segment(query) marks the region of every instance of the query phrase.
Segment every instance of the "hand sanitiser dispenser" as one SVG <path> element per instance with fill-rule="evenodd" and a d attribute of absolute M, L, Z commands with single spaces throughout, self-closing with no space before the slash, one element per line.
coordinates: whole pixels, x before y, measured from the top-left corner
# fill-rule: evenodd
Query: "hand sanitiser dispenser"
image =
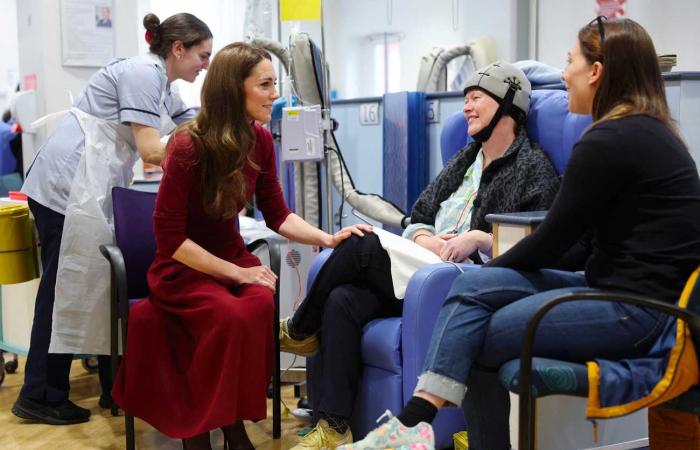
<path fill-rule="evenodd" d="M 316 161 L 324 159 L 322 116 L 320 104 L 311 106 L 284 107 L 282 115 L 281 128 L 282 133 L 281 142 L 281 159 L 285 161 Z"/>

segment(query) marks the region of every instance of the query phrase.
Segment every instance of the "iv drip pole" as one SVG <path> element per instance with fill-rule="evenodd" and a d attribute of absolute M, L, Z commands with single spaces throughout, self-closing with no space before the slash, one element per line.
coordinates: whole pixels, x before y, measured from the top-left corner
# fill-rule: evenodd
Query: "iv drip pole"
<path fill-rule="evenodd" d="M 325 34 L 324 27 L 323 0 L 321 0 L 320 22 L 321 32 L 322 59 L 323 87 L 323 96 L 322 123 L 324 135 L 324 148 L 326 176 L 325 179 L 326 203 L 326 232 L 330 234 L 334 234 L 334 227 L 332 205 L 331 176 L 332 177 L 330 160 L 331 156 L 330 144 L 332 139 L 331 130 L 330 105 L 330 79 L 328 67 L 326 61 Z"/>
<path fill-rule="evenodd" d="M 303 106 L 308 106 L 316 111 L 312 122 L 318 123 L 318 134 L 311 137 L 314 141 L 313 148 L 313 157 L 308 159 L 293 157 L 289 161 L 299 162 L 300 170 L 295 173 L 296 201 L 297 212 L 301 206 L 303 218 L 307 219 L 307 210 L 303 202 L 308 197 L 310 208 L 308 216 L 315 222 L 323 222 L 322 210 L 325 202 L 326 214 L 326 225 L 321 228 L 332 233 L 335 226 L 331 185 L 342 195 L 343 200 L 378 222 L 404 228 L 408 218 L 402 210 L 391 202 L 376 194 L 369 194 L 358 191 L 351 178 L 334 137 L 331 115 L 330 84 L 330 73 L 325 52 L 325 27 L 323 15 L 323 4 L 320 3 L 319 19 L 321 31 L 321 49 L 314 44 L 308 33 L 295 31 L 290 39 L 289 52 L 277 42 L 255 39 L 256 43 L 276 55 L 283 61 L 289 60 L 289 74 L 300 79 L 294 80 L 290 78 L 285 79 L 297 93 Z M 321 160 L 325 165 L 325 180 L 318 164 Z M 308 146 L 308 142 L 298 142 L 297 145 Z M 319 201 L 322 195 L 326 195 L 326 202 Z M 305 175 L 304 168 L 314 172 Z M 291 103 L 291 98 L 287 98 L 287 108 Z M 308 133 L 305 127 L 300 133 Z M 325 192 L 321 185 L 325 181 Z"/>

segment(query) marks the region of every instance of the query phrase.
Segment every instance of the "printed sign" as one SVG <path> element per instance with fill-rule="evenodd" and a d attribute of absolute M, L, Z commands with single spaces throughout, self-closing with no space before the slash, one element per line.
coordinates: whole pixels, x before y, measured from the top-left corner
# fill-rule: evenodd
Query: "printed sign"
<path fill-rule="evenodd" d="M 285 21 L 319 21 L 321 18 L 321 0 L 282 0 L 280 6 L 280 20 Z"/>
<path fill-rule="evenodd" d="M 113 9 L 112 0 L 61 0 L 61 29 L 62 61 L 64 66 L 101 67 L 114 58 Z"/>
<path fill-rule="evenodd" d="M 364 103 L 360 105 L 360 125 L 379 125 L 379 103 L 374 102 L 372 103 Z"/>
<path fill-rule="evenodd" d="M 427 112 L 427 123 L 437 123 L 440 121 L 439 106 L 439 100 L 428 100 L 427 103 L 426 114 Z"/>

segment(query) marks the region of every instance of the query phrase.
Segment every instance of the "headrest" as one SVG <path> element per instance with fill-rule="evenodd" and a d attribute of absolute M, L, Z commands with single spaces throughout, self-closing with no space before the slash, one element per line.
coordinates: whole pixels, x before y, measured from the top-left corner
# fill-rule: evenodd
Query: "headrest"
<path fill-rule="evenodd" d="M 449 159 L 466 145 L 474 140 L 468 134 L 468 125 L 466 120 L 462 111 L 457 111 L 449 116 L 443 123 L 440 138 L 441 154 L 444 165 Z"/>
<path fill-rule="evenodd" d="M 530 139 L 539 144 L 547 153 L 559 174 L 563 173 L 570 154 L 574 145 L 579 139 L 585 129 L 591 122 L 591 116 L 575 114 L 568 111 L 568 93 L 563 90 L 555 90 L 543 89 L 533 91 L 526 123 L 527 132 Z M 441 133 L 441 153 L 444 164 L 458 151 L 471 141 L 467 131 L 468 125 L 461 110 L 449 116 L 444 122 Z"/>
<path fill-rule="evenodd" d="M 574 145 L 580 138 L 585 128 L 591 124 L 592 120 L 590 115 L 575 114 L 568 111 L 568 92 L 561 90 L 544 90 L 533 90 L 530 109 L 526 122 L 527 132 L 530 139 L 539 144 L 549 156 L 559 174 L 563 173 Z"/>

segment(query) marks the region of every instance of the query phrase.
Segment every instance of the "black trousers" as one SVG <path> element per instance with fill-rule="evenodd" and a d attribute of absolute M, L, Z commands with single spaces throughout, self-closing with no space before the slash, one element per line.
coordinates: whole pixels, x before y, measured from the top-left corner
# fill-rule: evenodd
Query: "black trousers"
<path fill-rule="evenodd" d="M 25 367 L 25 380 L 20 395 L 37 401 L 60 402 L 68 399 L 69 388 L 69 375 L 73 354 L 49 354 L 48 350 L 51 336 L 53 305 L 60 245 L 65 216 L 29 199 L 29 206 L 34 216 L 41 246 L 41 256 L 43 271 L 37 294 L 29 350 Z"/>
<path fill-rule="evenodd" d="M 28 203 L 34 217 L 41 245 L 41 258 L 43 271 L 37 294 L 29 350 L 25 366 L 25 379 L 20 395 L 40 402 L 61 402 L 68 399 L 69 391 L 69 377 L 73 354 L 52 354 L 48 353 L 52 327 L 52 319 L 59 252 L 65 216 L 50 209 L 29 198 Z M 103 392 L 110 393 L 109 357 L 100 357 L 100 381 Z"/>
<path fill-rule="evenodd" d="M 361 375 L 361 342 L 362 330 L 367 323 L 378 318 L 400 316 L 402 309 L 402 302 L 394 297 L 389 258 L 375 234 L 368 234 L 364 237 L 352 236 L 337 247 L 319 273 L 310 291 L 292 318 L 292 326 L 295 333 L 312 334 L 318 332 L 321 344 L 320 353 L 307 360 L 309 397 L 316 416 L 320 413 L 332 414 L 346 418 L 350 418 Z"/>

